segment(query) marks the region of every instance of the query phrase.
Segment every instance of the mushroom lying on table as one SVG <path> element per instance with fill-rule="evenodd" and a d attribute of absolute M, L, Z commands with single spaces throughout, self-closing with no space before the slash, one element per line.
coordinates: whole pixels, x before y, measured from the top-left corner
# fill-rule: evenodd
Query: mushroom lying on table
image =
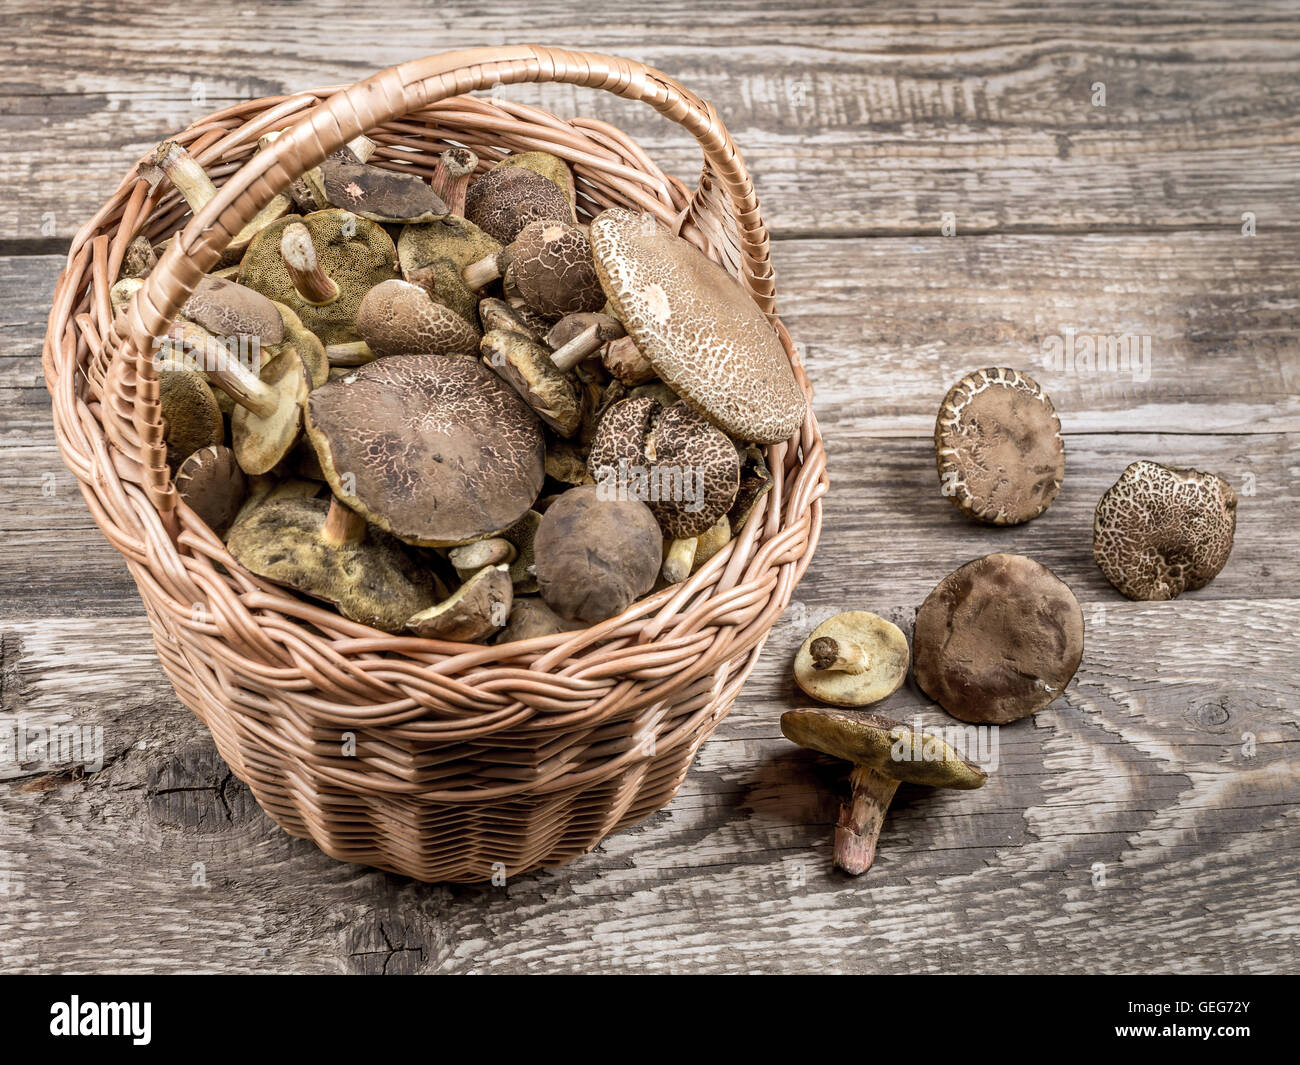
<path fill-rule="evenodd" d="M 906 678 L 910 657 L 906 637 L 898 627 L 871 612 L 851 611 L 836 615 L 816 627 L 797 651 L 794 666 L 795 681 L 805 693 L 820 701 L 841 706 L 862 706 L 880 701 L 898 689 Z"/>
<path fill-rule="evenodd" d="M 782 714 L 781 729 L 786 738 L 799 745 L 853 763 L 850 798 L 842 804 L 835 830 L 834 865 L 853 875 L 861 875 L 871 866 L 887 809 L 900 782 L 943 788 L 976 789 L 988 780 L 985 771 L 963 758 L 937 734 L 924 732 L 876 714 L 819 709 L 798 709 Z"/>
<path fill-rule="evenodd" d="M 1237 495 L 1221 477 L 1197 470 L 1173 468 L 1150 461 L 1133 462 L 1097 504 L 1094 521 L 1094 557 L 1105 578 L 1126 597 L 1137 600 L 1166 600 L 1207 585 L 1225 566 L 1232 548 L 1236 525 Z"/>

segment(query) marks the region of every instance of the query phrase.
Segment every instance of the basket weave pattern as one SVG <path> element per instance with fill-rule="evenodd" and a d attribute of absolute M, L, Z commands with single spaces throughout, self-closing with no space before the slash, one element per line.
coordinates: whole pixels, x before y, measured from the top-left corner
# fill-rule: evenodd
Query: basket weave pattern
<path fill-rule="evenodd" d="M 743 159 L 710 106 L 660 73 L 629 60 L 530 46 L 455 52 L 394 67 L 356 85 L 246 102 L 205 117 L 177 137 L 220 185 L 219 196 L 178 232 L 189 210 L 165 182 L 155 191 L 132 173 L 76 236 L 56 290 L 42 357 L 59 447 L 99 527 L 124 557 L 144 603 L 159 655 L 178 696 L 210 729 L 222 757 L 278 825 L 334 856 L 426 880 L 475 881 L 565 862 L 670 802 L 701 743 L 726 714 L 816 548 L 826 476 L 822 440 L 811 412 L 797 437 L 767 449 L 774 487 L 734 541 L 690 578 L 589 629 L 500 646 L 472 646 L 378 633 L 247 573 L 177 496 L 168 476 L 151 347 L 236 231 L 290 181 L 363 132 L 379 143 L 376 164 L 428 174 L 448 143 L 472 147 L 486 167 L 510 151 L 548 150 L 571 163 L 583 217 L 613 205 L 647 211 L 730 269 L 774 323 L 805 391 L 809 386 L 789 336 L 775 315 L 767 236 Z M 598 88 L 650 104 L 696 136 L 706 160 L 695 192 L 665 174 L 624 134 L 599 120 L 564 121 L 530 106 L 464 95 L 474 90 L 524 81 L 557 81 Z M 130 240 L 141 231 L 156 242 L 177 233 L 126 313 L 114 319 L 107 296 Z M 253 154 L 262 133 L 287 128 L 269 149 Z"/>

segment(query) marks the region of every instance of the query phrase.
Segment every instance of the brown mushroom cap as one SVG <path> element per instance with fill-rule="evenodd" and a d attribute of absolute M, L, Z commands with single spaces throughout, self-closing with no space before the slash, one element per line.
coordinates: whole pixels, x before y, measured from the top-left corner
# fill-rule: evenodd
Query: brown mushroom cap
<path fill-rule="evenodd" d="M 358 307 L 370 287 L 395 276 L 396 252 L 392 241 L 380 224 L 338 209 L 327 209 L 304 216 L 288 215 L 263 228 L 251 242 L 240 266 L 239 282 L 290 308 L 307 328 L 326 345 L 351 343 L 360 340 L 356 325 Z M 298 292 L 280 251 L 283 230 L 296 223 L 306 226 L 321 269 L 338 287 L 338 297 L 326 303 L 307 302 Z"/>
<path fill-rule="evenodd" d="M 530 409 L 497 376 L 472 357 L 413 355 L 376 360 L 312 392 L 308 405 L 307 428 L 331 488 L 343 503 L 404 541 L 425 546 L 451 546 L 500 531 L 518 520 L 535 500 L 544 482 L 544 446 L 540 424 Z"/>
<path fill-rule="evenodd" d="M 404 227 L 397 242 L 397 252 L 401 274 L 406 280 L 426 288 L 437 301 L 453 310 L 473 326 L 478 324 L 478 294 L 465 283 L 462 273 L 466 267 L 487 257 L 501 254 L 502 245 L 463 217 L 449 216 L 444 219 L 424 224 Z"/>
<path fill-rule="evenodd" d="M 512 284 L 520 297 L 538 314 L 548 319 L 558 319 L 568 314 L 600 311 L 606 301 L 595 268 L 589 236 L 585 228 L 556 221 L 535 221 L 524 227 L 509 248 L 509 273 Z"/>
<path fill-rule="evenodd" d="M 948 392 L 939 411 L 935 429 L 935 446 L 941 489 L 964 514 L 998 526 L 1016 524 L 1033 519 L 1046 510 L 1058 493 L 1065 473 L 1065 455 L 1059 420 L 1050 399 L 1030 376 L 1014 369 L 988 368 L 967 375 Z"/>
<path fill-rule="evenodd" d="M 547 349 L 520 333 L 496 329 L 484 335 L 479 345 L 484 363 L 501 376 L 544 422 L 562 436 L 571 436 L 580 429 L 582 416 L 581 398 L 575 382 L 554 366 Z"/>
<path fill-rule="evenodd" d="M 1078 668 L 1084 648 L 1083 612 L 1071 590 L 1047 568 L 1026 556 L 994 553 L 968 563 L 943 578 L 918 609 L 913 637 L 914 674 L 920 687 L 954 717 L 979 724 L 1005 724 L 1035 713 L 1059 697 Z"/>
<path fill-rule="evenodd" d="M 467 355 L 478 351 L 479 332 L 457 313 L 435 301 L 425 288 L 399 279 L 391 279 L 379 283 L 367 292 L 358 309 L 357 329 L 362 338 L 377 356 L 426 354 L 443 355 Z"/>
<path fill-rule="evenodd" d="M 500 161 L 492 169 L 519 167 L 530 170 L 551 181 L 563 192 L 572 210 L 576 205 L 576 190 L 572 172 L 567 164 L 560 158 L 550 153 L 538 151 L 511 154 Z M 576 221 L 576 212 L 569 220 Z"/>
<path fill-rule="evenodd" d="M 512 609 L 513 591 L 506 564 L 482 568 L 448 598 L 414 615 L 407 620 L 406 627 L 421 637 L 469 643 L 484 641 L 505 626 Z"/>
<path fill-rule="evenodd" d="M 591 625 L 621 613 L 653 587 L 662 555 L 662 534 L 647 506 L 637 501 L 603 499 L 597 486 L 578 486 L 563 493 L 544 513 L 535 540 L 535 563 L 539 589 L 544 600 L 559 616 Z"/>
<path fill-rule="evenodd" d="M 226 545 L 233 556 L 252 573 L 335 605 L 346 618 L 389 632 L 400 632 L 409 618 L 435 603 L 432 578 L 415 563 L 395 539 L 370 526 L 358 544 L 333 544 L 321 536 L 330 501 L 312 498 L 282 498 L 257 505 L 232 526 Z"/>
<path fill-rule="evenodd" d="M 511 244 L 529 222 L 544 221 L 573 223 L 573 209 L 567 197 L 555 183 L 526 168 L 518 167 L 497 167 L 470 183 L 466 197 L 465 217 L 502 245 Z"/>
<path fill-rule="evenodd" d="M 175 486 L 181 498 L 217 536 L 224 536 L 234 521 L 248 495 L 248 483 L 245 475 L 238 465 L 234 453 L 229 447 L 218 444 L 202 448 L 192 454 L 180 465 L 175 478 Z"/>
<path fill-rule="evenodd" d="M 554 351 L 562 347 L 570 341 L 594 327 L 596 331 L 594 340 L 602 344 L 625 337 L 625 331 L 620 321 L 597 310 L 596 312 L 575 312 L 564 315 L 545 335 L 546 344 Z"/>
<path fill-rule="evenodd" d="M 817 626 L 804 642 L 796 655 L 793 672 L 797 684 L 806 694 L 820 701 L 840 706 L 865 706 L 879 701 L 896 692 L 905 680 L 910 661 L 910 653 L 905 635 L 898 627 L 875 614 L 863 611 L 840 613 Z"/>
<path fill-rule="evenodd" d="M 736 497 L 727 515 L 732 534 L 739 535 L 750 516 L 758 507 L 771 488 L 773 481 L 763 450 L 751 445 L 746 451 L 741 463 L 740 481 Z"/>
<path fill-rule="evenodd" d="M 968 790 L 981 787 L 987 780 L 987 772 L 965 759 L 936 733 L 915 730 L 904 724 L 873 713 L 841 711 L 817 708 L 786 711 L 780 719 L 781 729 L 786 738 L 799 745 L 873 770 L 893 780 L 926 786 Z"/>
<path fill-rule="evenodd" d="M 377 222 L 388 223 L 423 223 L 448 215 L 448 206 L 419 175 L 386 169 L 358 161 L 341 152 L 330 156 L 320 166 L 321 183 L 326 201 L 333 206 Z"/>
<path fill-rule="evenodd" d="M 1232 549 L 1236 523 L 1237 495 L 1228 483 L 1216 475 L 1192 469 L 1173 468 L 1146 460 L 1132 463 L 1098 503 L 1094 520 L 1094 557 L 1105 578 L 1126 597 L 1137 600 L 1166 600 L 1208 584 L 1225 566 Z"/>
<path fill-rule="evenodd" d="M 204 274 L 182 309 L 182 315 L 218 338 L 241 336 L 256 337 L 261 344 L 269 347 L 280 344 L 284 337 L 284 323 L 275 302 L 259 292 L 238 283 Z"/>
<path fill-rule="evenodd" d="M 732 276 L 693 246 L 656 223 L 652 217 L 613 207 L 601 213 L 591 224 L 591 239 L 601 284 L 629 334 L 663 380 L 696 411 L 721 428 L 740 439 L 772 444 L 789 438 L 803 422 L 807 404 L 779 337 L 752 299 Z"/>
<path fill-rule="evenodd" d="M 496 639 L 497 644 L 519 641 L 573 631 L 584 627 L 579 623 L 568 621 L 557 614 L 540 598 L 529 597 L 514 599 L 508 623 Z"/>

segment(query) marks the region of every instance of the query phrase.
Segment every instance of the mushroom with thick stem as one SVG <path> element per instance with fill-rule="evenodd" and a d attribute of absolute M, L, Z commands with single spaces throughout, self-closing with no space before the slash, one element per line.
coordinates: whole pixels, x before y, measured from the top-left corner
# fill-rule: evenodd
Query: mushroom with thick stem
<path fill-rule="evenodd" d="M 560 370 L 568 372 L 615 341 L 626 339 L 625 330 L 618 320 L 599 312 L 577 312 L 561 318 L 546 334 L 546 341 L 551 350 L 551 359 Z"/>
<path fill-rule="evenodd" d="M 192 155 L 176 141 L 165 141 L 158 145 L 147 160 L 137 167 L 137 173 L 155 187 L 164 176 L 171 182 L 196 216 L 217 194 L 218 190 L 204 169 Z M 238 262 L 257 234 L 268 225 L 288 214 L 292 206 L 289 196 L 278 194 L 230 240 L 222 254 L 218 266 Z"/>
<path fill-rule="evenodd" d="M 328 209 L 303 216 L 291 215 L 274 222 L 259 233 L 250 244 L 240 266 L 239 282 L 290 308 L 302 322 L 327 347 L 361 341 L 357 326 L 358 309 L 366 293 L 378 283 L 395 277 L 396 250 L 386 231 L 377 223 L 342 210 Z"/>
<path fill-rule="evenodd" d="M 536 221 L 525 226 L 508 246 L 467 266 L 463 273 L 465 284 L 478 291 L 507 274 L 512 290 L 539 316 L 552 320 L 574 313 L 600 311 L 606 301 L 595 269 L 589 237 L 585 227 L 552 221 Z"/>
<path fill-rule="evenodd" d="M 1038 712 L 1060 696 L 1080 665 L 1085 644 L 1082 608 L 1068 586 L 1047 568 L 1025 556 L 1001 553 L 988 555 L 968 563 L 943 578 L 917 611 L 913 636 L 914 675 L 920 688 L 957 719 L 980 724 L 1005 724 Z"/>
<path fill-rule="evenodd" d="M 195 451 L 180 465 L 173 482 L 182 500 L 219 537 L 224 536 L 234 521 L 248 496 L 248 479 L 238 464 L 232 449 L 221 444 L 215 444 Z"/>
<path fill-rule="evenodd" d="M 472 182 L 467 191 L 464 217 L 504 246 L 510 244 L 526 226 L 535 221 L 574 224 L 574 211 L 565 193 L 553 182 L 526 168 L 497 166 Z"/>
<path fill-rule="evenodd" d="M 534 545 L 537 580 L 541 596 L 559 616 L 592 625 L 622 612 L 653 587 L 661 560 L 662 536 L 653 516 L 644 504 L 635 500 L 604 498 L 596 486 L 578 486 L 563 493 L 543 514 Z"/>
<path fill-rule="evenodd" d="M 399 279 L 390 279 L 377 284 L 365 294 L 358 309 L 357 328 L 366 345 L 375 357 L 424 354 L 439 355 L 471 355 L 478 351 L 480 338 L 478 331 L 462 317 L 433 298 L 425 288 Z"/>
<path fill-rule="evenodd" d="M 907 638 L 898 627 L 875 614 L 863 611 L 851 611 L 836 615 L 816 627 L 797 652 L 793 670 L 796 683 L 807 694 L 819 701 L 841 706 L 865 706 L 879 701 L 894 693 L 905 680 L 910 660 Z"/>
<path fill-rule="evenodd" d="M 967 375 L 946 394 L 936 421 L 934 440 L 941 490 L 964 514 L 990 524 L 1009 525 L 1029 521 L 1043 513 L 1058 494 L 1065 473 L 1065 456 L 1060 424 L 1051 401 L 1036 382 L 1023 372 L 1005 368 L 988 368 Z"/>
<path fill-rule="evenodd" d="M 494 330 L 485 334 L 479 345 L 484 363 L 501 376 L 545 423 L 562 436 L 569 437 L 578 432 L 582 422 L 582 403 L 577 384 L 555 366 L 545 348 L 517 332 Z"/>
<path fill-rule="evenodd" d="M 853 763 L 850 798 L 842 804 L 835 830 L 834 865 L 852 875 L 861 875 L 873 864 L 879 835 L 889 806 L 900 782 L 935 787 L 969 790 L 984 786 L 988 773 L 964 758 L 937 733 L 921 731 L 877 714 L 820 709 L 796 709 L 781 715 L 781 732 L 793 743 Z"/>
<path fill-rule="evenodd" d="M 637 347 L 653 366 L 656 374 L 698 413 L 736 438 L 767 444 L 785 441 L 802 425 L 808 405 L 779 336 L 752 298 L 728 272 L 695 247 L 657 223 L 652 216 L 613 207 L 601 213 L 591 224 L 590 233 L 597 272 L 607 297 Z"/>
<path fill-rule="evenodd" d="M 407 620 L 406 627 L 420 637 L 470 643 L 484 642 L 507 624 L 512 609 L 513 591 L 507 564 L 486 565 L 467 580 L 448 598 L 414 615 Z"/>
<path fill-rule="evenodd" d="M 454 546 L 492 535 L 516 522 L 534 502 L 544 483 L 544 445 L 541 426 L 532 411 L 497 376 L 472 357 L 411 355 L 377 360 L 352 371 L 312 392 L 307 407 L 306 427 L 330 487 L 341 501 L 399 539 L 422 546 Z"/>
<path fill-rule="evenodd" d="M 260 576 L 335 605 L 344 616 L 390 633 L 402 631 L 408 619 L 436 603 L 434 581 L 393 537 L 369 525 L 335 498 L 328 501 L 316 498 L 282 498 L 259 504 L 234 523 L 227 539 L 227 549 L 245 568 Z"/>
<path fill-rule="evenodd" d="M 449 213 L 460 216 L 464 215 L 467 189 L 479 164 L 479 158 L 471 149 L 461 146 L 452 146 L 441 152 L 429 185 L 447 206 Z"/>
<path fill-rule="evenodd" d="M 1133 600 L 1168 600 L 1206 585 L 1222 571 L 1233 547 L 1238 500 L 1234 489 L 1220 476 L 1193 469 L 1176 468 L 1145 460 L 1132 463 L 1102 497 L 1095 510 L 1093 553 L 1102 574 L 1120 593 Z"/>
<path fill-rule="evenodd" d="M 478 326 L 478 294 L 464 282 L 463 270 L 472 263 L 500 252 L 502 245 L 469 221 L 454 214 L 427 224 L 404 226 L 397 242 L 398 261 L 402 278 L 427 289 L 436 301 L 450 308 L 472 325 Z"/>

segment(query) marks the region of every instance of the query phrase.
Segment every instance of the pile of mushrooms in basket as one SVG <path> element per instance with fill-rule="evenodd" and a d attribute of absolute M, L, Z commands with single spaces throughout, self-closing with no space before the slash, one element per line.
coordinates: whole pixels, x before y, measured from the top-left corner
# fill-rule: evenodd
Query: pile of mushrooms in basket
<path fill-rule="evenodd" d="M 370 165 L 374 143 L 361 137 L 308 173 L 237 235 L 218 269 L 203 278 L 157 354 L 169 465 L 182 498 L 248 570 L 385 632 L 467 643 L 519 641 L 577 630 L 616 616 L 649 592 L 686 579 L 736 536 L 771 484 L 762 446 L 787 440 L 804 422 L 806 402 L 780 341 L 755 302 L 723 268 L 647 215 L 613 208 L 580 225 L 572 176 L 564 160 L 543 152 L 512 154 L 489 168 L 463 146 L 444 151 L 431 180 Z M 139 168 L 151 183 L 170 182 L 196 213 L 216 192 L 204 169 L 176 142 L 165 142 Z M 132 244 L 110 296 L 124 306 L 157 260 L 157 250 L 142 236 Z"/>

